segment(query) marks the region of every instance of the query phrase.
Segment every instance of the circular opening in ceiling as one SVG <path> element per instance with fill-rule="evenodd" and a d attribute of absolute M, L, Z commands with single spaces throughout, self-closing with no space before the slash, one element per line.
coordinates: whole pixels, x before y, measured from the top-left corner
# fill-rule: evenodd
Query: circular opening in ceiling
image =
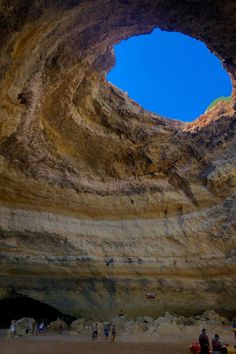
<path fill-rule="evenodd" d="M 162 116 L 189 122 L 194 120 L 200 115 L 204 113 L 212 102 L 220 97 L 223 99 L 229 99 L 232 91 L 232 84 L 228 74 L 217 57 L 211 53 L 205 44 L 191 37 L 175 32 L 168 32 L 155 29 L 152 34 L 133 37 L 125 41 L 120 42 L 115 48 L 116 66 L 108 73 L 107 78 L 114 85 L 127 92 L 128 96 L 140 104 L 143 108 L 156 113 Z"/>

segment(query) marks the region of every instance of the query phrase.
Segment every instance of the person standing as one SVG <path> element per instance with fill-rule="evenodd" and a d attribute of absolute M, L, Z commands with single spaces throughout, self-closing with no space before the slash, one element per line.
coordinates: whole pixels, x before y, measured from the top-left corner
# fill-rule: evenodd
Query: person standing
<path fill-rule="evenodd" d="M 96 324 L 92 326 L 92 339 L 94 342 L 97 338 L 98 334 L 98 327 L 97 322 Z"/>
<path fill-rule="evenodd" d="M 16 335 L 16 320 L 12 320 L 10 326 L 10 333 L 11 337 L 15 337 Z"/>
<path fill-rule="evenodd" d="M 111 342 L 114 342 L 115 340 L 116 332 L 116 328 L 114 322 L 112 325 L 112 329 L 111 334 L 112 332 L 112 337 Z"/>
<path fill-rule="evenodd" d="M 41 319 L 39 325 L 38 329 L 39 333 L 43 333 L 45 329 L 45 325 L 43 319 Z"/>
<path fill-rule="evenodd" d="M 234 338 L 236 339 L 236 322 L 234 319 L 232 326 L 234 334 Z"/>
<path fill-rule="evenodd" d="M 107 340 L 107 339 L 109 335 L 109 328 L 108 324 L 105 324 L 104 327 L 104 336 L 106 340 Z"/>
<path fill-rule="evenodd" d="M 199 337 L 199 342 L 201 349 L 201 354 L 209 354 L 209 339 L 207 335 L 206 334 L 206 329 L 202 329 L 202 332 Z"/>

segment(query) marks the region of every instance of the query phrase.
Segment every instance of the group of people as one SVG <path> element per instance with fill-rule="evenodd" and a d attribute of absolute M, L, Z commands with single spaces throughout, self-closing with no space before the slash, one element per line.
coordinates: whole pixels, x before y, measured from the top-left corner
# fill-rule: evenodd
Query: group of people
<path fill-rule="evenodd" d="M 19 335 L 28 334 L 35 335 L 43 333 L 45 333 L 48 329 L 50 325 L 47 319 L 43 318 L 45 319 L 39 319 L 35 320 L 31 319 L 28 319 L 28 322 L 22 324 L 15 320 L 16 319 L 12 320 L 10 325 L 9 332 L 11 337 L 14 337 Z M 59 316 L 57 319 L 58 325 L 58 331 L 61 335 L 63 329 L 62 320 Z M 19 327 L 20 329 L 20 334 L 19 333 Z"/>
<path fill-rule="evenodd" d="M 104 333 L 104 336 L 107 341 L 108 338 L 111 330 L 111 342 L 114 342 L 115 340 L 116 332 L 116 328 L 114 323 L 110 324 L 105 324 L 103 329 Z M 97 340 L 98 334 L 98 325 L 97 323 L 93 325 L 92 326 L 92 340 L 95 341 Z"/>
<path fill-rule="evenodd" d="M 43 319 L 39 319 L 41 320 L 37 320 L 34 322 L 28 322 L 25 327 L 25 334 L 36 334 L 44 332 L 47 328 L 47 320 Z M 9 327 L 10 334 L 12 337 L 17 336 L 17 322 L 15 319 L 11 321 L 10 328 Z"/>
<path fill-rule="evenodd" d="M 227 354 L 227 348 L 220 339 L 218 334 L 215 334 L 214 338 L 212 340 L 212 346 L 213 354 Z M 202 332 L 199 337 L 199 342 L 201 349 L 201 354 L 209 354 L 210 350 L 209 338 L 208 337 L 206 333 L 206 329 L 203 329 Z"/>
<path fill-rule="evenodd" d="M 199 343 L 193 343 L 189 348 L 191 353 L 194 354 L 199 354 L 197 353 L 203 354 L 207 354 L 211 353 L 210 350 L 210 343 L 209 338 L 206 333 L 206 329 L 202 329 L 202 333 L 199 336 Z M 219 335 L 217 334 L 216 333 L 211 342 L 212 348 L 212 354 L 226 354 L 228 353 L 227 348 L 220 339 Z"/>
<path fill-rule="evenodd" d="M 104 326 L 103 330 L 105 339 L 107 340 L 109 336 L 109 335 L 111 331 L 111 342 L 113 342 L 115 341 L 116 333 L 116 328 L 115 323 L 111 323 L 113 322 L 109 323 L 105 323 Z M 92 325 L 92 340 L 94 341 L 97 339 L 98 335 L 98 327 L 97 323 Z M 117 315 L 120 317 L 124 317 L 124 314 L 122 309 L 121 309 L 119 314 Z"/>

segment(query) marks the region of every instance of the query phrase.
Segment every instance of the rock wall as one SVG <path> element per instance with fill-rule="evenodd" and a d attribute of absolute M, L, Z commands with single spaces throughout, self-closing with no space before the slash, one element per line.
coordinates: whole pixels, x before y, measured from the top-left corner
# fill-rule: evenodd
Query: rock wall
<path fill-rule="evenodd" d="M 148 33 L 156 27 L 171 31 L 179 31 L 204 41 L 220 59 L 230 74 L 235 88 L 236 48 L 236 4 L 232 1 L 188 1 L 90 0 L 12 1 L 0 0 L 1 59 L 0 68 L 0 228 L 1 247 L 0 297 L 5 298 L 17 294 L 26 295 L 53 305 L 63 312 L 88 317 L 109 318 L 122 308 L 129 315 L 147 314 L 155 317 L 167 310 L 184 314 L 194 314 L 209 308 L 222 312 L 235 311 L 236 237 L 236 186 L 235 89 L 232 102 L 221 103 L 194 122 L 189 124 L 164 118 L 146 111 L 117 88 L 106 81 L 105 74 L 114 64 L 113 45 L 135 34 Z M 155 293 L 155 299 L 146 299 L 147 292 Z"/>

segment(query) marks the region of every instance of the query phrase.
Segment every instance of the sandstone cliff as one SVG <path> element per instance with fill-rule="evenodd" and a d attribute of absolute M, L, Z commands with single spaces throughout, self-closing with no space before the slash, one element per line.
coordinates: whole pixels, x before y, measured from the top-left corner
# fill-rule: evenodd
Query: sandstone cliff
<path fill-rule="evenodd" d="M 171 31 L 178 31 L 202 40 L 219 57 L 231 76 L 234 87 L 236 72 L 236 3 L 232 0 L 222 1 L 124 0 L 13 1 L 0 0 L 1 61 L 0 68 L 0 229 L 1 247 L 0 298 L 5 298 L 14 293 L 31 296 L 70 314 L 104 318 L 116 314 L 122 307 L 128 315 L 148 314 L 156 317 L 166 311 L 192 314 L 210 308 L 223 312 L 235 311 L 236 235 L 236 185 L 235 90 L 232 103 L 226 102 L 217 106 L 191 124 L 173 121 L 148 112 L 106 81 L 105 76 L 114 63 L 113 46 L 121 40 L 136 34 L 147 33 L 156 27 Z M 146 292 L 156 293 L 155 299 L 146 299 Z"/>

